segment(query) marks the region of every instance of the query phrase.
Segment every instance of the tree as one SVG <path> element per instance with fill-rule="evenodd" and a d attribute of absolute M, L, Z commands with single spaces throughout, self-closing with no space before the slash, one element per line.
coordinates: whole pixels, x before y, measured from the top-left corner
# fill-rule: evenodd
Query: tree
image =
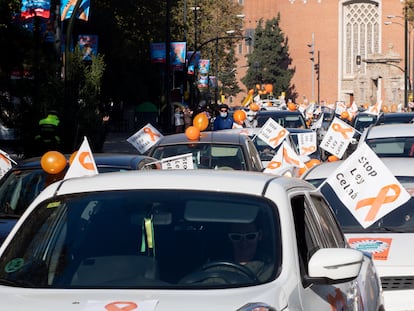
<path fill-rule="evenodd" d="M 234 75 L 225 75 L 234 69 L 237 60 L 234 54 L 234 46 L 237 41 L 243 40 L 243 33 L 241 29 L 242 20 L 238 17 L 242 12 L 242 6 L 233 1 L 207 0 L 178 0 L 172 12 L 172 40 L 179 41 L 187 41 L 187 51 L 193 51 L 199 48 L 203 59 L 209 59 L 211 64 L 210 71 L 210 75 L 218 74 L 218 85 L 222 84 L 222 93 L 229 95 L 236 95 L 240 90 Z M 213 40 L 218 37 L 230 37 L 226 39 Z M 208 40 L 210 43 L 204 45 Z M 212 98 L 215 96 L 204 96 Z M 185 8 L 184 3 L 188 6 Z"/>
<path fill-rule="evenodd" d="M 294 99 L 298 96 L 291 85 L 290 85 L 295 69 L 291 67 L 292 60 L 289 55 L 289 49 L 288 42 L 279 26 L 280 18 L 279 14 L 275 19 L 265 21 L 263 27 L 263 20 L 260 20 L 254 34 L 254 49 L 252 53 L 247 56 L 247 60 L 248 68 L 246 76 L 241 80 L 248 89 L 253 89 L 256 84 L 273 84 L 273 94 L 279 94 L 284 91 L 288 98 Z"/>

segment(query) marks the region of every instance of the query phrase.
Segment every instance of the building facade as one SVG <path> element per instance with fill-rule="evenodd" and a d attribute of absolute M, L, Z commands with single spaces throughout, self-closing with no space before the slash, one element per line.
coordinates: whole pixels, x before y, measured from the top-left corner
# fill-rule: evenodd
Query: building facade
<path fill-rule="evenodd" d="M 385 105 L 404 104 L 405 91 L 409 94 L 410 81 L 405 81 L 405 70 L 409 78 L 411 56 L 405 62 L 405 56 L 410 54 L 410 41 L 413 45 L 410 26 L 405 28 L 404 17 L 404 1 L 398 0 L 237 0 L 244 8 L 243 28 L 246 34 L 252 34 L 260 19 L 266 20 L 274 18 L 280 13 L 280 27 L 288 41 L 292 65 L 295 70 L 292 83 L 298 95 L 296 102 L 301 103 L 305 98 L 309 101 L 333 103 L 340 100 L 349 103 L 355 102 L 359 105 L 371 104 L 380 101 Z M 239 79 L 245 75 L 247 68 L 246 56 L 252 47 L 243 42 L 236 49 L 238 59 L 237 72 Z M 243 84 L 239 84 L 244 91 L 231 101 L 234 106 L 241 103 L 247 92 Z M 315 67 L 316 63 L 319 67 L 319 76 Z M 312 61 L 311 48 L 314 52 Z"/>

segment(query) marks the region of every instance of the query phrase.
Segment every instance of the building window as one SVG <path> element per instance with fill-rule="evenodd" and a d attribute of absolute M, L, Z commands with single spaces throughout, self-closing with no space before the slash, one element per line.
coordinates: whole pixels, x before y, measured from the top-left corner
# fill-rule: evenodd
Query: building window
<path fill-rule="evenodd" d="M 343 46 L 342 53 L 344 53 L 342 60 L 342 70 L 344 77 L 352 77 L 357 70 L 359 69 L 361 73 L 365 73 L 366 69 L 365 63 L 363 63 L 358 67 L 355 60 L 357 55 L 361 55 L 362 60 L 370 54 L 380 52 L 380 36 L 379 31 L 380 19 L 379 4 L 375 1 L 354 1 L 347 1 L 343 3 L 343 16 L 342 20 L 344 33 L 342 45 Z"/>

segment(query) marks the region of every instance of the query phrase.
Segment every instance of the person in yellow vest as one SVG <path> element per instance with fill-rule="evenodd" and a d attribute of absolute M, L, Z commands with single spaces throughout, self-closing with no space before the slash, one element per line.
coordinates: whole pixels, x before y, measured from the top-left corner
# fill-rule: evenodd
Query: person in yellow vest
<path fill-rule="evenodd" d="M 36 149 L 42 154 L 45 152 L 53 150 L 59 150 L 61 145 L 60 130 L 60 120 L 56 112 L 52 111 L 48 113 L 46 118 L 41 119 L 38 123 L 39 129 L 38 134 L 35 138 L 37 147 Z"/>

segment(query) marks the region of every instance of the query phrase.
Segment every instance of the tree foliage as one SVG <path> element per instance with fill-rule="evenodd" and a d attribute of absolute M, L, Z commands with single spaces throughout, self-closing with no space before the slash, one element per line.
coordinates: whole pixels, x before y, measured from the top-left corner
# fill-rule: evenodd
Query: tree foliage
<path fill-rule="evenodd" d="M 257 84 L 273 84 L 273 92 L 275 95 L 284 92 L 291 98 L 295 98 L 295 93 L 290 84 L 292 78 L 295 70 L 291 66 L 292 60 L 289 55 L 289 48 L 287 39 L 279 26 L 280 16 L 266 21 L 260 20 L 255 30 L 254 41 L 254 49 L 252 53 L 247 56 L 248 69 L 246 76 L 241 80 L 248 89 L 252 89 Z"/>

